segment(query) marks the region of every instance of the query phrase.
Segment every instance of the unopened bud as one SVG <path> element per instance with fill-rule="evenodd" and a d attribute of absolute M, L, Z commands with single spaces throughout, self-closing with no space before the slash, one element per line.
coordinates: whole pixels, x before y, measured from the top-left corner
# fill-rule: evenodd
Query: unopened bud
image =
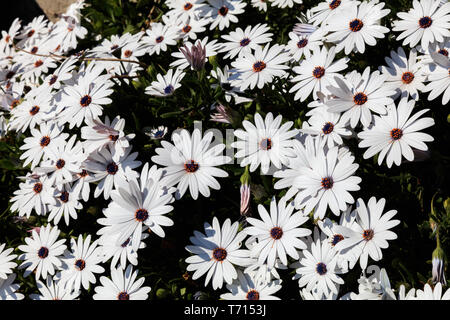
<path fill-rule="evenodd" d="M 445 266 L 446 260 L 444 251 L 443 251 L 439 245 L 438 245 L 436 249 L 433 251 L 432 258 L 432 280 L 434 284 L 438 283 L 438 282 L 444 285 L 446 284 L 445 273 Z"/>

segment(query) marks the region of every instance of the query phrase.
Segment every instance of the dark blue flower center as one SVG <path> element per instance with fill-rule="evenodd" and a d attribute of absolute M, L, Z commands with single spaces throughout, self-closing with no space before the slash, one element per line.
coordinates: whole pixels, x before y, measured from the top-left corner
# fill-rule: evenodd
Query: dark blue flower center
<path fill-rule="evenodd" d="M 332 246 L 334 246 L 339 242 L 345 238 L 343 236 L 339 234 L 337 234 L 333 235 L 332 243 L 331 241 Z"/>
<path fill-rule="evenodd" d="M 118 296 L 118 300 L 129 300 L 130 298 L 128 293 L 126 292 L 120 292 Z"/>
<path fill-rule="evenodd" d="M 308 41 L 305 37 L 304 39 L 300 39 L 297 43 L 297 47 L 301 49 L 302 48 L 304 48 L 308 43 Z"/>
<path fill-rule="evenodd" d="M 321 183 L 322 187 L 327 190 L 332 188 L 333 186 L 333 182 L 334 184 L 332 177 L 324 177 L 326 178 L 322 178 Z"/>
<path fill-rule="evenodd" d="M 267 138 L 262 140 L 261 139 L 260 146 L 262 150 L 270 150 L 272 147 L 272 143 L 271 139 Z"/>
<path fill-rule="evenodd" d="M 329 5 L 330 9 L 334 10 L 335 9 L 341 4 L 341 0 L 335 0 L 331 1 Z"/>
<path fill-rule="evenodd" d="M 171 94 L 174 90 L 174 87 L 172 85 L 168 85 L 168 86 L 164 88 L 164 93 L 167 95 Z"/>
<path fill-rule="evenodd" d="M 80 104 L 82 107 L 86 107 L 92 102 L 92 98 L 88 95 L 83 96 L 80 100 Z"/>
<path fill-rule="evenodd" d="M 142 208 L 137 210 L 136 209 L 135 215 L 135 219 L 139 222 L 143 222 L 147 219 L 149 215 L 147 210 Z"/>
<path fill-rule="evenodd" d="M 154 135 L 155 138 L 162 138 L 164 136 L 164 132 L 163 130 L 159 130 L 155 132 Z"/>
<path fill-rule="evenodd" d="M 283 232 L 281 228 L 279 227 L 273 227 L 270 231 L 270 236 L 275 240 L 279 240 L 283 236 Z"/>
<path fill-rule="evenodd" d="M 35 183 L 33 187 L 33 191 L 36 193 L 40 193 L 42 191 L 43 187 L 42 183 L 38 182 L 36 183 Z"/>
<path fill-rule="evenodd" d="M 191 9 L 193 5 L 191 4 L 193 3 L 188 2 L 186 4 L 185 2 L 184 9 L 185 10 L 187 11 Z"/>
<path fill-rule="evenodd" d="M 349 27 L 352 32 L 356 32 L 360 31 L 363 27 L 364 26 L 363 22 L 359 19 L 354 19 L 349 23 Z"/>
<path fill-rule="evenodd" d="M 83 169 L 79 174 L 78 172 L 78 176 L 81 178 L 85 178 L 84 177 L 88 176 L 88 174 L 87 170 Z"/>
<path fill-rule="evenodd" d="M 53 85 L 56 81 L 58 78 L 58 76 L 54 75 L 53 75 L 49 81 L 49 85 Z"/>
<path fill-rule="evenodd" d="M 30 112 L 29 110 L 30 115 L 34 116 L 35 115 L 39 112 L 40 109 L 39 106 L 33 106 L 30 110 Z"/>
<path fill-rule="evenodd" d="M 160 36 L 156 38 L 156 43 L 161 43 L 164 39 L 164 37 L 162 36 Z"/>
<path fill-rule="evenodd" d="M 39 47 L 35 46 L 31 49 L 31 53 L 35 54 L 36 52 L 37 54 L 38 49 L 38 48 Z"/>
<path fill-rule="evenodd" d="M 330 122 L 328 122 L 323 126 L 322 130 L 324 134 L 329 134 L 333 131 L 334 127 L 334 124 Z"/>
<path fill-rule="evenodd" d="M 213 250 L 213 257 L 216 261 L 221 262 L 226 259 L 227 255 L 227 251 L 224 249 L 219 247 Z"/>
<path fill-rule="evenodd" d="M 411 72 L 404 72 L 401 79 L 404 84 L 408 84 L 412 82 L 414 79 L 415 78 L 413 73 Z"/>
<path fill-rule="evenodd" d="M 251 290 L 247 293 L 246 299 L 249 300 L 259 300 L 259 292 L 253 289 Z"/>
<path fill-rule="evenodd" d="M 324 76 L 325 72 L 325 69 L 323 67 L 317 66 L 319 67 L 315 67 L 313 71 L 313 76 L 317 79 L 319 79 Z"/>
<path fill-rule="evenodd" d="M 225 16 L 228 12 L 229 9 L 227 8 L 229 7 L 223 6 L 218 10 L 218 14 L 222 16 Z"/>
<path fill-rule="evenodd" d="M 327 268 L 325 264 L 321 262 L 316 265 L 316 270 L 319 275 L 325 275 L 327 272 Z"/>
<path fill-rule="evenodd" d="M 419 26 L 422 28 L 426 28 L 430 27 L 432 23 L 432 19 L 430 17 L 426 16 L 425 16 L 419 19 Z"/>
<path fill-rule="evenodd" d="M 189 173 L 193 173 L 197 171 L 199 168 L 199 164 L 193 160 L 190 160 L 184 164 L 185 171 Z"/>
<path fill-rule="evenodd" d="M 190 32 L 192 28 L 191 27 L 190 25 L 187 25 L 183 27 L 182 30 L 185 34 L 186 33 Z"/>
<path fill-rule="evenodd" d="M 41 247 L 38 251 L 38 257 L 42 259 L 45 259 L 48 255 L 49 252 L 48 248 L 44 247 Z"/>
<path fill-rule="evenodd" d="M 116 174 L 118 170 L 118 165 L 114 162 L 112 162 L 107 165 L 106 170 L 108 174 L 114 175 Z"/>
<path fill-rule="evenodd" d="M 69 200 L 69 193 L 67 191 L 63 191 L 62 193 L 61 191 L 60 199 L 63 203 L 67 203 Z"/>
<path fill-rule="evenodd" d="M 240 46 L 242 47 L 246 46 L 250 43 L 250 39 L 249 38 L 245 38 L 240 41 Z"/>
<path fill-rule="evenodd" d="M 258 61 L 253 64 L 253 71 L 256 72 L 260 72 L 266 68 L 266 63 L 262 61 Z"/>
<path fill-rule="evenodd" d="M 370 229 L 367 229 L 363 231 L 363 236 L 364 240 L 369 241 L 374 237 L 374 230 Z"/>
<path fill-rule="evenodd" d="M 353 100 L 356 105 L 362 105 L 366 103 L 368 99 L 367 95 L 362 92 L 359 92 L 354 95 Z"/>
<path fill-rule="evenodd" d="M 86 264 L 84 260 L 83 259 L 79 259 L 75 261 L 75 268 L 80 271 L 81 271 L 85 268 Z"/>
<path fill-rule="evenodd" d="M 392 139 L 394 140 L 398 140 L 402 137 L 403 133 L 403 131 L 402 130 L 398 128 L 395 128 L 391 130 L 390 134 Z"/>
<path fill-rule="evenodd" d="M 109 135 L 109 139 L 114 142 L 116 142 L 118 140 L 119 136 L 120 135 Z"/>
<path fill-rule="evenodd" d="M 56 163 L 57 170 L 58 169 L 60 169 L 64 167 L 65 165 L 65 160 L 61 159 L 59 159 Z"/>
<path fill-rule="evenodd" d="M 45 147 L 49 145 L 47 144 L 49 144 L 51 140 L 50 137 L 46 136 L 45 136 L 41 138 L 40 143 L 41 147 Z"/>
<path fill-rule="evenodd" d="M 449 54 L 448 50 L 444 49 L 440 49 L 438 52 L 438 53 L 443 55 L 447 57 L 449 56 Z"/>

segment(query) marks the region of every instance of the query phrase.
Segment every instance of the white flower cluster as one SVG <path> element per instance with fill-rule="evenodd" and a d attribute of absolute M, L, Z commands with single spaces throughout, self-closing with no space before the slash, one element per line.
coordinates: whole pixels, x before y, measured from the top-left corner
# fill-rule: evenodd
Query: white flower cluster
<path fill-rule="evenodd" d="M 211 56 L 221 55 L 231 64 L 215 70 L 209 75 L 226 93 L 226 99 L 237 104 L 250 101 L 247 92 L 273 84 L 276 78 L 296 83 L 279 94 L 294 93 L 294 100 L 303 101 L 312 96 L 308 121 L 296 130 L 292 121 L 282 122 L 282 116 L 254 114 L 253 122 L 246 120 L 234 133 L 237 138 L 231 145 L 241 166 L 277 177 L 274 189 L 288 189 L 281 199 L 272 198 L 269 207 L 258 205 L 258 217 L 247 217 L 245 227 L 227 218 L 221 225 L 216 217 L 204 224 L 204 232 L 194 231 L 186 248 L 190 255 L 185 261 L 194 281 L 205 274 L 205 287 L 211 282 L 214 291 L 225 286 L 230 291 L 221 295 L 222 299 L 278 299 L 274 294 L 281 289 L 280 269 L 295 268 L 302 299 L 337 299 L 344 275 L 358 264 L 364 271 L 372 272 L 367 260 L 381 261 L 382 253 L 397 236 L 391 229 L 401 222 L 393 219 L 397 210 L 385 210 L 386 199 L 354 199 L 351 193 L 360 190 L 361 178 L 355 175 L 359 167 L 343 140 L 357 137 L 366 159 L 378 155 L 379 165 L 386 159 L 387 167 L 416 159 L 417 152 L 426 151 L 433 137 L 420 131 L 434 125 L 433 118 L 421 116 L 428 110 L 413 111 L 419 92 L 430 92 L 428 100 L 435 99 L 443 93 L 442 104 L 450 100 L 449 58 L 450 4 L 435 0 L 414 1 L 414 6 L 408 13 L 399 13 L 392 31 L 403 31 L 396 39 L 411 47 L 408 56 L 402 47 L 385 59 L 388 66 L 345 73 L 350 57 L 335 60 L 337 52 L 362 53 L 390 31 L 380 23 L 390 12 L 381 1 L 326 0 L 306 12 L 300 24 L 294 25 L 287 45 L 271 43 L 273 34 L 265 23 L 238 28 L 219 39 L 198 38 L 203 31 L 228 28 L 244 14 L 247 3 L 241 0 L 170 0 L 165 3 L 171 9 L 162 16 L 162 22 L 152 22 L 146 32 L 113 36 L 79 56 L 64 56 L 77 47 L 77 38 L 86 38 L 87 30 L 80 25 L 80 11 L 85 2 L 79 0 L 54 25 L 40 16 L 24 27 L 17 18 L 0 41 L 0 84 L 3 89 L 1 96 L 0 135 L 15 130 L 27 134 L 21 147 L 23 164 L 31 169 L 12 198 L 11 210 L 28 218 L 33 213 L 48 217 L 48 224 L 35 230 L 18 249 L 24 252 L 19 258 L 27 276 L 33 272 L 41 294 L 29 296 L 33 299 L 76 299 L 83 288 L 87 290 L 106 269 L 100 265 L 109 262 L 111 277 L 101 276 L 99 285 L 95 287 L 94 299 L 146 299 L 151 288 L 143 286 L 144 278 L 137 279 L 138 250 L 144 248 L 149 232 L 165 238 L 165 228 L 175 224 L 167 215 L 173 211 L 172 203 L 189 192 L 193 200 L 220 189 L 219 178 L 228 178 L 228 173 L 219 167 L 232 162 L 232 157 L 224 156 L 225 144 L 215 141 L 212 132 L 181 130 L 172 134 L 171 142 L 161 140 L 161 146 L 139 172 L 135 170 L 142 165 L 130 142 L 136 135 L 124 133 L 125 121 L 118 114 L 113 120 L 103 116 L 103 108 L 111 103 L 117 76 L 134 77 L 144 70 L 139 60 L 143 55 L 163 55 L 172 46 L 183 43 L 179 51 L 171 53 L 171 69 L 145 89 L 145 93 L 163 99 L 181 87 L 187 68 L 199 69 Z M 78 219 L 77 213 L 90 198 L 93 185 L 93 198 L 102 197 L 110 202 L 98 222 L 97 240 L 91 234 L 72 238 L 68 249 L 57 225 Z M 396 299 L 385 271 L 378 271 L 368 278 L 363 274 L 359 282 L 359 294 L 348 293 L 340 299 Z M 22 299 L 15 281 L 16 254 L 0 245 L 0 299 Z M 441 288 L 439 283 L 432 292 L 429 286 L 406 295 L 401 288 L 399 298 L 441 298 Z M 232 110 L 221 106 L 216 121 L 232 123 Z M 155 139 L 163 139 L 168 128 L 158 126 L 146 134 Z M 272 7 L 291 7 L 302 0 L 272 0 Z M 267 11 L 267 2 L 252 0 L 251 6 Z M 310 220 L 318 225 L 314 232 L 303 225 Z M 79 128 L 80 138 L 68 131 Z M 450 298 L 449 290 L 442 298 Z"/>

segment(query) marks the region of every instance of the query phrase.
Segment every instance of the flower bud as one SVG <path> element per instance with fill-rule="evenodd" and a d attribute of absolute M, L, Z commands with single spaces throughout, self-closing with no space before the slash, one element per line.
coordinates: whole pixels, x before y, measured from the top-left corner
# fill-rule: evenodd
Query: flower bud
<path fill-rule="evenodd" d="M 240 179 L 241 183 L 240 192 L 241 197 L 240 208 L 240 214 L 244 216 L 248 214 L 249 213 L 250 205 L 250 197 L 251 193 L 250 186 L 250 175 L 248 169 L 248 165 Z"/>
<path fill-rule="evenodd" d="M 438 244 L 437 248 L 433 251 L 432 258 L 432 280 L 434 284 L 438 283 L 438 282 L 444 285 L 446 284 L 445 273 L 445 261 L 446 263 L 445 255 L 444 251 L 441 248 L 439 244 Z"/>
<path fill-rule="evenodd" d="M 206 47 L 202 46 L 202 44 L 199 40 L 196 45 L 192 45 L 190 49 L 186 45 L 179 49 L 183 54 L 193 70 L 199 71 L 203 69 L 206 61 Z"/>

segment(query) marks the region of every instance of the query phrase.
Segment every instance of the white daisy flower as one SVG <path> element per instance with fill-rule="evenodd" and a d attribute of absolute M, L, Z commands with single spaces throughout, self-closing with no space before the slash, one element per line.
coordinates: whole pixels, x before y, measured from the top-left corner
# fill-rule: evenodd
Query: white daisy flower
<path fill-rule="evenodd" d="M 98 246 L 98 239 L 91 243 L 91 236 L 89 233 L 84 240 L 81 234 L 78 237 L 78 242 L 71 238 L 71 252 L 67 250 L 64 254 L 64 264 L 60 276 L 61 276 L 60 280 L 64 286 L 66 290 L 70 291 L 73 290 L 78 291 L 82 285 L 87 291 L 90 283 L 95 284 L 96 280 L 95 273 L 102 273 L 106 270 L 98 264 L 102 262 L 102 256 L 101 247 Z"/>
<path fill-rule="evenodd" d="M 345 48 L 345 54 L 347 55 L 354 50 L 360 53 L 365 53 L 365 44 L 372 46 L 376 46 L 376 38 L 384 38 L 384 34 L 390 31 L 389 29 L 380 25 L 380 20 L 390 13 L 390 9 L 383 9 L 385 4 L 383 2 L 379 3 L 378 0 L 373 0 L 369 2 L 363 2 L 359 4 L 354 4 L 340 11 L 339 15 L 335 15 L 327 21 L 326 30 L 331 32 L 326 38 L 326 42 L 332 42 L 336 44 L 336 53 Z"/>
<path fill-rule="evenodd" d="M 68 227 L 70 218 L 77 219 L 77 210 L 83 209 L 83 205 L 79 201 L 79 197 L 78 190 L 73 189 L 70 184 L 66 183 L 56 190 L 55 195 L 56 204 L 51 207 L 48 219 L 49 223 L 51 220 L 56 226 L 63 216 L 66 224 Z"/>
<path fill-rule="evenodd" d="M 179 26 L 180 33 L 182 37 L 186 42 L 187 39 L 196 40 L 197 38 L 197 34 L 206 31 L 206 30 L 205 26 L 209 24 L 211 20 L 207 19 L 199 19 L 199 20 L 192 18 L 188 17 L 186 21 Z"/>
<path fill-rule="evenodd" d="M 222 45 L 220 52 L 226 52 L 224 59 L 230 58 L 231 59 L 238 55 L 241 56 L 244 52 L 250 53 L 250 52 L 263 44 L 270 42 L 272 40 L 271 36 L 274 34 L 266 32 L 271 28 L 266 24 L 257 24 L 255 27 L 247 26 L 245 30 L 238 28 L 227 35 L 222 35 L 222 38 L 226 40 Z"/>
<path fill-rule="evenodd" d="M 313 289 L 317 289 L 316 295 L 320 296 L 324 295 L 327 296 L 331 292 L 338 295 L 338 284 L 344 284 L 344 280 L 336 274 L 341 273 L 337 265 L 337 253 L 327 241 L 321 241 L 319 237 L 315 242 L 312 243 L 310 249 L 304 250 L 302 252 L 304 257 L 299 261 L 301 266 L 295 270 L 299 277 L 299 286 L 302 287 L 306 286 L 306 290 L 311 292 Z"/>
<path fill-rule="evenodd" d="M 256 276 L 256 272 L 248 273 L 238 270 L 238 279 L 234 281 L 231 285 L 227 284 L 226 287 L 230 292 L 225 293 L 221 294 L 220 298 L 224 300 L 280 300 L 279 298 L 273 295 L 282 288 L 281 284 L 281 280 L 275 280 L 268 282 L 258 281 L 258 278 Z"/>
<path fill-rule="evenodd" d="M 380 166 L 386 156 L 386 165 L 390 168 L 394 162 L 398 167 L 401 163 L 402 155 L 409 161 L 413 161 L 415 156 L 412 148 L 424 151 L 428 150 L 427 145 L 423 142 L 430 142 L 435 139 L 428 134 L 423 133 L 418 131 L 434 125 L 434 119 L 429 117 L 419 118 L 430 109 L 425 109 L 418 112 L 411 116 L 415 104 L 414 100 L 407 101 L 407 98 L 402 98 L 399 103 L 397 108 L 393 105 L 388 106 L 388 114 L 385 116 L 375 116 L 374 126 L 365 129 L 357 135 L 361 140 L 358 146 L 361 148 L 368 148 L 363 156 L 366 160 L 378 153 L 378 163 Z"/>
<path fill-rule="evenodd" d="M 25 260 L 19 267 L 19 269 L 26 268 L 24 275 L 25 277 L 34 271 L 36 271 L 35 276 L 37 281 L 42 276 L 43 279 L 47 279 L 47 275 L 54 275 L 55 270 L 59 269 L 62 265 L 61 257 L 66 247 L 65 243 L 66 239 L 57 240 L 61 231 L 55 226 L 54 228 L 49 224 L 46 226 L 41 226 L 39 233 L 32 229 L 32 237 L 25 238 L 26 245 L 21 245 L 17 248 L 25 253 L 19 256 L 19 260 Z"/>
<path fill-rule="evenodd" d="M 328 51 L 325 46 L 320 50 L 315 50 L 310 58 L 302 60 L 299 66 L 294 67 L 293 70 L 297 75 L 290 80 L 293 82 L 298 82 L 288 91 L 291 93 L 295 92 L 294 99 L 303 102 L 312 92 L 314 100 L 318 98 L 317 93 L 321 92 L 325 95 L 331 94 L 327 88 L 330 84 L 336 86 L 335 77 L 343 78 L 338 72 L 339 72 L 347 68 L 348 57 L 342 58 L 335 62 L 333 62 L 335 55 L 335 47 L 333 47 Z"/>
<path fill-rule="evenodd" d="M 232 63 L 234 69 L 234 74 L 231 79 L 232 79 L 232 85 L 239 86 L 242 91 L 248 88 L 252 89 L 256 86 L 261 90 L 265 84 L 272 82 L 274 77 L 281 77 L 287 74 L 285 70 L 289 68 L 289 66 L 284 64 L 290 60 L 290 54 L 285 50 L 285 46 L 276 44 L 272 45 L 268 44 L 263 48 L 259 46 L 255 48 L 254 54 L 251 52 L 245 52 Z"/>
<path fill-rule="evenodd" d="M 311 57 L 312 52 L 319 50 L 323 44 L 323 40 L 325 35 L 324 29 L 318 29 L 310 34 L 306 35 L 300 35 L 294 32 L 290 32 L 289 35 L 290 39 L 286 47 L 290 50 L 292 57 L 295 61 L 299 61 L 303 57 L 307 59 Z"/>
<path fill-rule="evenodd" d="M 294 212 L 294 202 L 287 203 L 285 197 L 281 198 L 277 204 L 274 196 L 270 204 L 270 216 L 264 206 L 258 204 L 258 210 L 261 220 L 249 217 L 245 220 L 252 226 L 247 227 L 242 231 L 249 235 L 257 237 L 258 243 L 251 248 L 251 257 L 258 257 L 258 264 L 267 263 L 269 267 L 273 267 L 275 263 L 275 259 L 279 258 L 284 265 L 287 265 L 287 255 L 294 259 L 299 259 L 297 249 L 306 249 L 306 244 L 299 238 L 305 237 L 311 234 L 311 230 L 298 227 L 306 222 L 309 218 L 300 211 Z"/>
<path fill-rule="evenodd" d="M 293 148 L 293 137 L 299 132 L 295 129 L 289 130 L 292 126 L 293 122 L 289 121 L 281 125 L 282 117 L 280 114 L 274 119 L 272 113 L 268 113 L 264 120 L 259 113 L 256 113 L 254 118 L 256 126 L 245 119 L 242 123 L 245 130 L 238 129 L 233 132 L 239 140 L 231 144 L 231 147 L 238 149 L 235 155 L 236 158 L 243 158 L 240 164 L 241 168 L 250 164 L 250 171 L 253 172 L 261 163 L 261 169 L 262 173 L 267 174 L 271 163 L 277 168 L 281 169 L 282 165 L 288 165 L 291 158 L 295 156 Z"/>
<path fill-rule="evenodd" d="M 341 121 L 346 124 L 349 120 L 351 128 L 355 128 L 360 121 L 364 127 L 368 127 L 372 121 L 372 111 L 382 115 L 386 114 L 386 106 L 395 102 L 389 97 L 395 94 L 395 89 L 385 85 L 385 81 L 387 78 L 387 74 L 382 74 L 377 70 L 371 73 L 368 66 L 361 75 L 355 71 L 346 76 L 346 79 L 335 78 L 337 86 L 329 86 L 328 89 L 334 97 L 326 102 L 329 112 L 341 113 Z"/>
<path fill-rule="evenodd" d="M 95 293 L 93 296 L 93 300 L 147 300 L 148 294 L 152 289 L 149 287 L 142 287 L 146 278 L 142 277 L 137 280 L 138 270 L 133 271 L 133 269 L 130 264 L 125 271 L 120 268 L 116 269 L 111 267 L 111 279 L 107 277 L 103 276 L 100 278 L 101 286 L 95 287 Z"/>
<path fill-rule="evenodd" d="M 398 210 L 391 210 L 383 214 L 384 207 L 386 202 L 384 198 L 377 201 L 375 197 L 371 197 L 366 205 L 360 197 L 357 201 L 356 209 L 358 214 L 356 218 L 356 223 L 353 224 L 351 229 L 343 226 L 336 226 L 336 231 L 345 237 L 333 247 L 338 251 L 347 250 L 353 250 L 358 254 L 361 268 L 366 269 L 369 255 L 375 261 L 380 261 L 382 257 L 382 253 L 381 249 L 385 249 L 389 246 L 387 240 L 393 240 L 397 239 L 397 235 L 393 232 L 389 230 L 399 224 L 401 220 L 391 220 Z"/>
<path fill-rule="evenodd" d="M 81 142 L 77 140 L 77 136 L 73 135 L 67 142 L 65 145 L 60 144 L 57 148 L 56 152 L 49 155 L 48 160 L 41 162 L 40 166 L 34 169 L 38 173 L 47 174 L 51 183 L 57 186 L 62 185 L 60 184 L 71 182 L 73 179 L 73 175 L 82 172 L 81 165 L 85 158 Z"/>
<path fill-rule="evenodd" d="M 16 277 L 16 273 L 14 273 L 10 275 L 5 279 L 1 279 L 0 277 L 0 300 L 22 300 L 24 299 L 24 295 L 16 291 L 20 288 L 20 284 L 14 283 L 13 283 Z"/>
<path fill-rule="evenodd" d="M 256 8 L 261 11 L 267 11 L 267 0 L 251 0 L 251 5 L 255 8 Z"/>
<path fill-rule="evenodd" d="M 167 134 L 168 130 L 168 128 L 164 126 L 159 126 L 155 128 L 144 128 L 144 133 L 152 139 L 161 139 Z"/>
<path fill-rule="evenodd" d="M 206 0 L 167 0 L 166 4 L 171 10 L 166 13 L 168 16 L 172 16 L 176 19 L 186 23 L 189 19 L 193 20 L 197 20 L 200 16 L 200 12 L 201 8 L 205 5 L 204 2 Z"/>
<path fill-rule="evenodd" d="M 249 257 L 249 251 L 245 249 L 241 249 L 241 243 L 246 236 L 244 232 L 238 232 L 239 224 L 237 221 L 232 224 L 230 219 L 226 219 L 221 228 L 219 224 L 218 219 L 214 216 L 212 226 L 206 222 L 204 224 L 205 234 L 198 231 L 194 231 L 194 236 L 190 237 L 191 245 L 186 246 L 186 250 L 193 254 L 185 260 L 188 264 L 187 271 L 195 271 L 192 277 L 194 281 L 206 273 L 205 285 L 206 287 L 212 278 L 212 285 L 214 290 L 222 288 L 224 279 L 227 284 L 232 284 L 233 280 L 238 277 L 235 266 L 245 266 L 249 264 L 251 260 Z"/>
<path fill-rule="evenodd" d="M 428 75 L 428 79 L 429 83 L 425 87 L 423 91 L 426 92 L 430 92 L 428 96 L 428 101 L 431 101 L 435 99 L 443 93 L 442 98 L 442 105 L 446 105 L 450 100 L 450 77 L 449 73 L 450 67 L 450 59 L 439 59 L 439 63 L 436 56 L 432 54 L 433 59 L 436 63 L 435 64 L 435 70 L 433 70 L 431 74 Z"/>
<path fill-rule="evenodd" d="M 141 162 L 135 160 L 139 154 L 136 152 L 131 153 L 132 148 L 130 147 L 126 148 L 122 156 L 115 155 L 114 151 L 107 147 L 104 148 L 99 151 L 91 153 L 83 164 L 83 168 L 89 172 L 93 173 L 94 175 L 93 181 L 100 181 L 94 192 L 94 197 L 98 198 L 102 192 L 106 201 L 109 197 L 113 187 L 117 189 L 120 186 L 127 185 L 127 180 L 134 179 L 139 175 L 133 170 L 141 165 Z"/>
<path fill-rule="evenodd" d="M 125 153 L 125 151 L 130 145 L 129 141 L 135 137 L 135 134 L 124 134 L 125 120 L 119 116 L 116 116 L 111 122 L 108 116 L 106 116 L 104 124 L 101 120 L 97 119 L 91 121 L 87 121 L 88 125 L 81 128 L 81 138 L 87 140 L 83 143 L 86 153 L 90 154 L 95 151 L 99 151 L 107 145 L 114 153 L 114 155 L 121 156 Z"/>
<path fill-rule="evenodd" d="M 60 281 L 54 280 L 50 277 L 48 277 L 45 284 L 39 280 L 37 282 L 37 287 L 41 294 L 30 294 L 30 298 L 33 300 L 77 300 L 78 296 L 79 296 L 80 292 L 79 290 L 75 291 L 71 290 L 71 291 L 65 289 L 64 284 Z"/>
<path fill-rule="evenodd" d="M 11 254 L 11 252 L 15 249 L 13 248 L 9 248 L 4 250 L 6 243 L 0 245 L 0 279 L 7 279 L 7 275 L 12 273 L 12 269 L 16 267 L 17 263 L 12 261 L 17 258 L 17 254 Z"/>
<path fill-rule="evenodd" d="M 165 25 L 161 23 L 152 23 L 149 29 L 146 30 L 146 36 L 143 37 L 142 40 L 148 47 L 148 53 L 151 55 L 155 54 L 159 55 L 161 51 L 167 51 L 168 46 L 176 45 L 176 40 L 179 36 L 178 29 L 174 26 Z"/>
<path fill-rule="evenodd" d="M 184 195 L 188 188 L 193 199 L 197 199 L 199 193 L 206 197 L 210 196 L 210 188 L 217 190 L 221 188 L 215 177 L 227 177 L 229 173 L 216 167 L 231 162 L 231 157 L 221 155 L 226 146 L 222 143 L 215 141 L 215 145 L 211 148 L 211 144 L 213 137 L 213 132 L 208 132 L 202 137 L 199 129 L 194 129 L 191 136 L 187 130 L 184 129 L 179 133 L 174 132 L 172 136 L 173 145 L 165 140 L 161 141 L 162 148 L 156 148 L 156 155 L 150 159 L 155 163 L 164 166 L 165 174 L 162 183 L 169 187 L 177 184 L 177 189 L 176 198 L 179 199 Z"/>
<path fill-rule="evenodd" d="M 313 23 L 315 26 L 327 23 L 329 19 L 332 19 L 335 15 L 339 15 L 342 11 L 348 10 L 348 7 L 360 3 L 359 1 L 349 0 L 329 0 L 321 2 L 316 6 L 311 9 L 311 18 L 309 19 L 309 23 Z"/>
<path fill-rule="evenodd" d="M 52 154 L 57 154 L 57 149 L 59 145 L 65 143 L 65 139 L 70 135 L 62 132 L 62 128 L 52 123 L 42 123 L 39 129 L 30 129 L 32 136 L 24 139 L 24 144 L 18 149 L 22 150 L 26 150 L 20 157 L 21 160 L 26 159 L 22 166 L 26 167 L 31 161 L 31 169 L 34 169 L 38 165 L 41 160 L 42 156 L 48 157 Z"/>
<path fill-rule="evenodd" d="M 271 6 L 275 7 L 284 8 L 288 7 L 291 8 L 293 7 L 294 3 L 298 4 L 302 4 L 304 2 L 301 0 L 268 0 L 271 2 Z"/>
<path fill-rule="evenodd" d="M 2 37 L 0 41 L 0 48 L 11 45 L 13 41 L 18 34 L 21 27 L 21 21 L 18 17 L 13 20 L 13 21 L 10 26 L 8 31 L 4 30 L 1 31 Z"/>
<path fill-rule="evenodd" d="M 53 205 L 56 204 L 54 197 L 53 199 L 54 188 L 47 176 L 40 176 L 36 174 L 28 174 L 25 182 L 19 184 L 20 189 L 14 192 L 14 197 L 9 201 L 13 202 L 10 210 L 13 212 L 18 211 L 20 216 L 25 216 L 29 218 L 33 209 L 39 215 L 45 215 L 49 209 L 49 205 Z"/>
<path fill-rule="evenodd" d="M 22 29 L 21 33 L 17 37 L 17 39 L 22 39 L 16 44 L 18 47 L 22 47 L 26 45 L 32 45 L 47 35 L 49 30 L 47 26 L 48 22 L 49 22 L 44 15 L 40 15 L 40 16 L 33 18 L 33 20 L 25 26 Z"/>
<path fill-rule="evenodd" d="M 410 45 L 411 48 L 416 46 L 420 42 L 421 47 L 426 50 L 427 50 L 430 43 L 437 42 L 443 42 L 445 37 L 450 37 L 450 3 L 446 3 L 440 6 L 440 0 L 413 0 L 413 8 L 406 12 L 398 12 L 397 15 L 401 20 L 397 20 L 393 22 L 393 31 L 398 31 L 402 32 L 397 38 L 398 41 L 403 40 L 402 45 Z"/>
<path fill-rule="evenodd" d="M 419 91 L 424 91 L 426 77 L 424 70 L 423 62 L 417 60 L 417 52 L 414 48 L 410 51 L 409 58 L 407 58 L 406 54 L 402 47 L 399 47 L 397 52 L 391 50 L 391 57 L 386 57 L 385 60 L 388 66 L 382 66 L 381 69 L 382 73 L 387 75 L 386 81 L 385 85 L 390 87 L 397 91 L 396 95 L 393 97 L 394 99 L 401 95 L 411 96 L 416 102 L 419 98 Z"/>
<path fill-rule="evenodd" d="M 161 179 L 164 171 L 154 166 L 150 168 L 147 162 L 142 169 L 140 181 L 132 179 L 126 183 L 117 185 L 115 190 L 110 193 L 111 201 L 106 209 L 102 210 L 105 217 L 97 220 L 98 223 L 105 226 L 97 232 L 98 235 L 119 233 L 120 235 L 116 240 L 116 245 L 123 245 L 131 236 L 132 248 L 135 252 L 138 250 L 144 226 L 147 226 L 152 232 L 161 237 L 165 237 L 165 233 L 162 227 L 173 226 L 173 221 L 165 215 L 172 211 L 173 207 L 169 204 L 174 201 L 172 194 L 174 190 L 167 190 Z"/>
<path fill-rule="evenodd" d="M 336 113 L 329 112 L 327 107 L 325 106 L 313 109 L 309 114 L 313 113 L 310 118 L 305 122 L 302 123 L 302 127 L 299 131 L 303 133 L 310 134 L 314 136 L 318 135 L 322 137 L 321 141 L 323 145 L 328 144 L 326 145 L 330 148 L 336 145 L 342 145 L 343 143 L 342 136 L 347 137 L 351 136 L 352 132 L 346 127 L 347 121 L 340 120 L 340 115 Z"/>
<path fill-rule="evenodd" d="M 218 26 L 220 31 L 230 26 L 230 22 L 237 23 L 239 19 L 235 16 L 245 12 L 244 7 L 248 4 L 240 0 L 207 0 L 209 4 L 208 6 L 204 6 L 201 8 L 202 14 L 208 18 L 211 18 L 212 22 L 210 26 L 210 30 L 212 30 Z"/>
<path fill-rule="evenodd" d="M 443 291 L 441 283 L 437 283 L 432 290 L 431 286 L 427 283 L 426 283 L 423 290 L 419 289 L 417 289 L 416 294 L 416 300 L 450 300 L 450 289 L 447 289 L 443 295 L 442 294 Z"/>
<path fill-rule="evenodd" d="M 177 88 L 181 87 L 180 81 L 184 78 L 185 74 L 181 69 L 176 69 L 174 73 L 174 69 L 170 69 L 164 76 L 160 74 L 157 75 L 157 81 L 153 81 L 150 86 L 145 88 L 145 93 L 149 95 L 164 97 L 171 96 Z"/>

